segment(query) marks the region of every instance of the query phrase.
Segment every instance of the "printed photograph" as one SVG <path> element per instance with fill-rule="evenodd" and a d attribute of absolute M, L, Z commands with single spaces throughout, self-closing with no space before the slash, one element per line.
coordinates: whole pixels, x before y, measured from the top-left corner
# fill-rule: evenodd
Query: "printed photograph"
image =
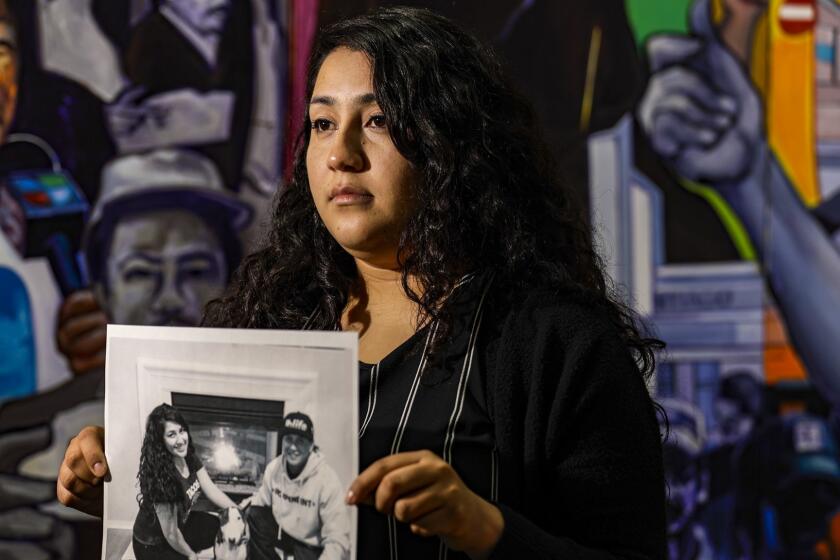
<path fill-rule="evenodd" d="M 344 501 L 347 487 L 359 470 L 355 440 L 358 429 L 356 337 L 345 333 L 330 333 L 151 327 L 108 327 L 106 374 L 106 451 L 113 481 L 106 482 L 103 551 L 104 560 L 197 559 L 354 559 L 355 513 Z"/>

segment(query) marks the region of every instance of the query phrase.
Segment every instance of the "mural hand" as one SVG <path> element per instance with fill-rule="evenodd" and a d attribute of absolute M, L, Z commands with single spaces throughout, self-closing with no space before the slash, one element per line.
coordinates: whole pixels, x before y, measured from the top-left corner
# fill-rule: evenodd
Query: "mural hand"
<path fill-rule="evenodd" d="M 103 481 L 109 473 L 104 451 L 104 428 L 100 427 L 88 426 L 70 441 L 60 468 L 56 488 L 56 494 L 59 501 L 65 505 L 94 516 L 102 517 L 103 507 Z"/>
<path fill-rule="evenodd" d="M 181 89 L 162 93 L 148 98 L 140 105 L 119 109 L 112 124 L 115 139 L 122 153 L 144 151 L 157 148 L 187 145 L 201 145 L 225 140 L 229 138 L 234 104 L 234 94 L 227 91 L 214 91 L 203 93 L 190 89 Z M 119 126 L 125 122 L 137 125 L 135 126 Z"/>
<path fill-rule="evenodd" d="M 82 290 L 72 294 L 65 299 L 59 310 L 56 337 L 57 345 L 61 353 L 67 358 L 70 367 L 74 374 L 79 375 L 104 367 L 107 325 L 109 319 L 99 305 L 94 294 L 88 290 Z"/>
<path fill-rule="evenodd" d="M 655 151 L 673 166 L 678 173 L 689 179 L 706 182 L 721 189 L 738 183 L 756 171 L 757 154 L 764 148 L 763 113 L 759 99 L 744 68 L 720 41 L 710 19 L 708 1 L 699 0 L 692 9 L 692 24 L 699 37 L 661 36 L 652 38 L 648 45 L 653 73 L 637 113 L 642 128 L 648 136 Z"/>
<path fill-rule="evenodd" d="M 112 135 L 115 139 L 133 134 L 140 128 L 149 117 L 149 112 L 146 108 L 137 105 L 137 100 L 145 94 L 146 88 L 140 86 L 126 89 L 118 98 L 115 102 L 107 106 L 105 111 L 109 128 Z"/>

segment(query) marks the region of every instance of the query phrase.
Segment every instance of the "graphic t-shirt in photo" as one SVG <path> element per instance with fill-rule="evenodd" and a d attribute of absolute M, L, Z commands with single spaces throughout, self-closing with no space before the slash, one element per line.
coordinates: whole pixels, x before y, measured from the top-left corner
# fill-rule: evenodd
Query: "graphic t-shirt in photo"
<path fill-rule="evenodd" d="M 198 456 L 187 456 L 188 476 L 184 477 L 172 466 L 175 471 L 177 479 L 183 491 L 183 500 L 176 502 L 179 528 L 182 528 L 188 517 L 190 512 L 195 505 L 200 496 L 200 484 L 197 478 L 197 472 L 204 466 Z M 155 511 L 155 504 L 144 500 L 140 508 L 133 527 L 133 537 L 143 544 L 150 545 L 160 544 L 165 541 L 158 517 Z"/>

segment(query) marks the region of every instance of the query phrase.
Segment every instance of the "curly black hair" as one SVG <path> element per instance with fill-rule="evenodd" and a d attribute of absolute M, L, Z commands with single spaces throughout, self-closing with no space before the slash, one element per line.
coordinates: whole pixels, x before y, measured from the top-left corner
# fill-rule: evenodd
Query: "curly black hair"
<path fill-rule="evenodd" d="M 178 474 L 174 465 L 173 457 L 166 448 L 163 439 L 165 423 L 169 421 L 179 424 L 190 434 L 189 427 L 181 413 L 173 406 L 163 403 L 153 409 L 147 418 L 145 433 L 141 449 L 140 465 L 137 476 L 140 492 L 137 497 L 138 502 L 141 506 L 168 503 L 179 503 L 185 500 L 183 488 L 177 478 Z M 188 463 L 196 455 L 191 435 L 188 444 L 187 458 Z"/>
<path fill-rule="evenodd" d="M 403 288 L 420 309 L 419 324 L 438 319 L 440 338 L 446 336 L 452 321 L 444 301 L 465 273 L 495 272 L 495 283 L 511 290 L 531 286 L 549 286 L 572 292 L 592 305 L 604 307 L 626 340 L 646 377 L 652 372 L 657 341 L 642 334 L 636 315 L 613 292 L 594 247 L 581 207 L 562 184 L 530 103 L 510 85 L 493 51 L 447 19 L 426 9 L 390 6 L 325 27 L 315 42 L 310 60 L 307 95 L 311 97 L 316 76 L 325 58 L 336 49 L 345 48 L 366 54 L 372 65 L 374 94 L 386 118 L 394 145 L 419 174 L 416 199 L 422 201 L 402 233 L 398 250 Z M 338 325 L 357 274 L 353 258 L 331 237 L 318 215 L 308 185 L 305 157 L 312 127 L 307 114 L 297 144 L 290 180 L 276 198 L 271 229 L 262 248 L 244 259 L 225 295 L 207 305 L 205 324 L 212 326 L 270 328 L 300 328 L 310 317 L 313 328 L 331 329 Z"/>

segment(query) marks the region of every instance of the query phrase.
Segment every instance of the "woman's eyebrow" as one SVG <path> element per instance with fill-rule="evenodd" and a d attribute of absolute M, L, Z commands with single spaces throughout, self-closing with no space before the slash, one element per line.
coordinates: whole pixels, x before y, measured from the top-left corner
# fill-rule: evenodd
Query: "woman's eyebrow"
<path fill-rule="evenodd" d="M 369 105 L 377 102 L 375 94 L 371 92 L 358 95 L 352 99 L 352 103 L 359 105 Z M 335 97 L 324 95 L 314 96 L 310 101 L 310 105 L 321 104 L 329 106 L 333 106 L 337 104 L 337 100 Z"/>

